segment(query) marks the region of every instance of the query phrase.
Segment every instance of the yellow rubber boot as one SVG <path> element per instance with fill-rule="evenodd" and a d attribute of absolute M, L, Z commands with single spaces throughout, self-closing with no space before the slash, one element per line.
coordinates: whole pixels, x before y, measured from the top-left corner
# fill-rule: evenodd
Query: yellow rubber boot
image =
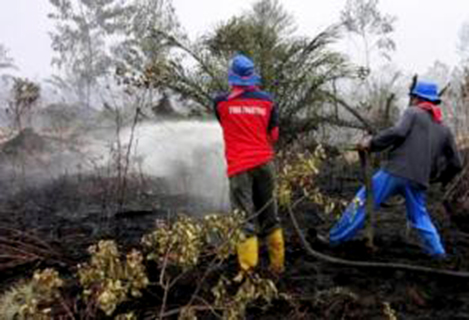
<path fill-rule="evenodd" d="M 252 236 L 237 245 L 237 250 L 238 262 L 241 270 L 247 272 L 253 269 L 257 266 L 258 262 L 258 239 L 256 236 Z"/>
<path fill-rule="evenodd" d="M 284 242 L 283 230 L 280 228 L 274 230 L 268 235 L 267 240 L 268 249 L 270 262 L 270 269 L 274 272 L 279 274 L 283 272 L 284 270 L 285 253 Z"/>

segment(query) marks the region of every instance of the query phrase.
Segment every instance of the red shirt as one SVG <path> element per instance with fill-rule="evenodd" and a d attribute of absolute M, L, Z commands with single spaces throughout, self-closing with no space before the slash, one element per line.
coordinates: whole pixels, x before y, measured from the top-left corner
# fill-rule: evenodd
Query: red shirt
<path fill-rule="evenodd" d="M 268 93 L 258 90 L 246 91 L 238 95 L 222 94 L 215 99 L 215 111 L 223 130 L 224 141 L 225 145 L 225 155 L 228 167 L 227 172 L 229 177 L 256 167 L 266 163 L 273 159 L 274 155 L 273 143 L 278 139 L 278 113 L 273 101 Z"/>

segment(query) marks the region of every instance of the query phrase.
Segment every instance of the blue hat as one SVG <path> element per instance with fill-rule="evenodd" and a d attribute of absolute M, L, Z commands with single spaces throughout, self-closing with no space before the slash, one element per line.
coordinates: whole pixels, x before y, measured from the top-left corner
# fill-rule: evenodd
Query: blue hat
<path fill-rule="evenodd" d="M 437 103 L 441 102 L 441 100 L 439 96 L 438 87 L 439 86 L 435 83 L 431 82 L 423 82 L 419 81 L 414 88 L 411 93 L 411 95 L 433 102 Z"/>
<path fill-rule="evenodd" d="M 235 56 L 232 61 L 228 74 L 228 81 L 230 85 L 239 86 L 254 86 L 260 84 L 261 80 L 260 76 L 256 73 L 254 68 L 254 64 L 252 60 L 245 56 L 240 54 Z"/>

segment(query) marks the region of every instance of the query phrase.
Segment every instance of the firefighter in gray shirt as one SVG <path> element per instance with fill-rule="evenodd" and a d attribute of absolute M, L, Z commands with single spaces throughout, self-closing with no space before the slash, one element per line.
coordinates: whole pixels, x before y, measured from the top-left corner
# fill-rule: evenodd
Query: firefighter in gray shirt
<path fill-rule="evenodd" d="M 432 256 L 440 258 L 446 255 L 438 233 L 426 209 L 426 190 L 431 182 L 440 182 L 444 185 L 450 182 L 453 178 L 462 168 L 461 158 L 457 150 L 454 138 L 449 128 L 442 124 L 442 114 L 440 109 L 437 105 L 441 102 L 438 93 L 438 88 L 435 83 L 425 82 L 418 82 L 411 92 L 411 105 L 404 113 L 396 125 L 379 133 L 369 141 L 360 144 L 359 148 L 374 152 L 389 150 L 388 160 L 381 169 L 374 175 L 372 184 L 375 206 L 377 208 L 390 197 L 396 194 L 404 196 L 406 201 L 407 217 L 412 227 L 418 231 L 426 252 Z M 362 187 L 339 221 L 334 225 L 329 234 L 329 239 L 331 243 L 335 244 L 349 240 L 364 226 L 365 216 L 365 188 Z"/>

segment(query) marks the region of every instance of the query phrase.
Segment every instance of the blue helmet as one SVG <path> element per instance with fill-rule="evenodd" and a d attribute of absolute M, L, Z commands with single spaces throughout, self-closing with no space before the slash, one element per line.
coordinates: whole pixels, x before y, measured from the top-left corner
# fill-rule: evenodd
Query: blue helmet
<path fill-rule="evenodd" d="M 232 60 L 230 68 L 228 74 L 228 81 L 230 85 L 235 86 L 252 86 L 259 85 L 261 81 L 260 76 L 256 73 L 254 64 L 252 60 L 245 56 L 241 54 L 235 56 Z"/>
<path fill-rule="evenodd" d="M 427 82 L 419 81 L 415 86 L 410 94 L 417 97 L 436 103 L 440 103 L 441 101 L 439 94 L 438 86 L 436 83 L 432 82 Z"/>

